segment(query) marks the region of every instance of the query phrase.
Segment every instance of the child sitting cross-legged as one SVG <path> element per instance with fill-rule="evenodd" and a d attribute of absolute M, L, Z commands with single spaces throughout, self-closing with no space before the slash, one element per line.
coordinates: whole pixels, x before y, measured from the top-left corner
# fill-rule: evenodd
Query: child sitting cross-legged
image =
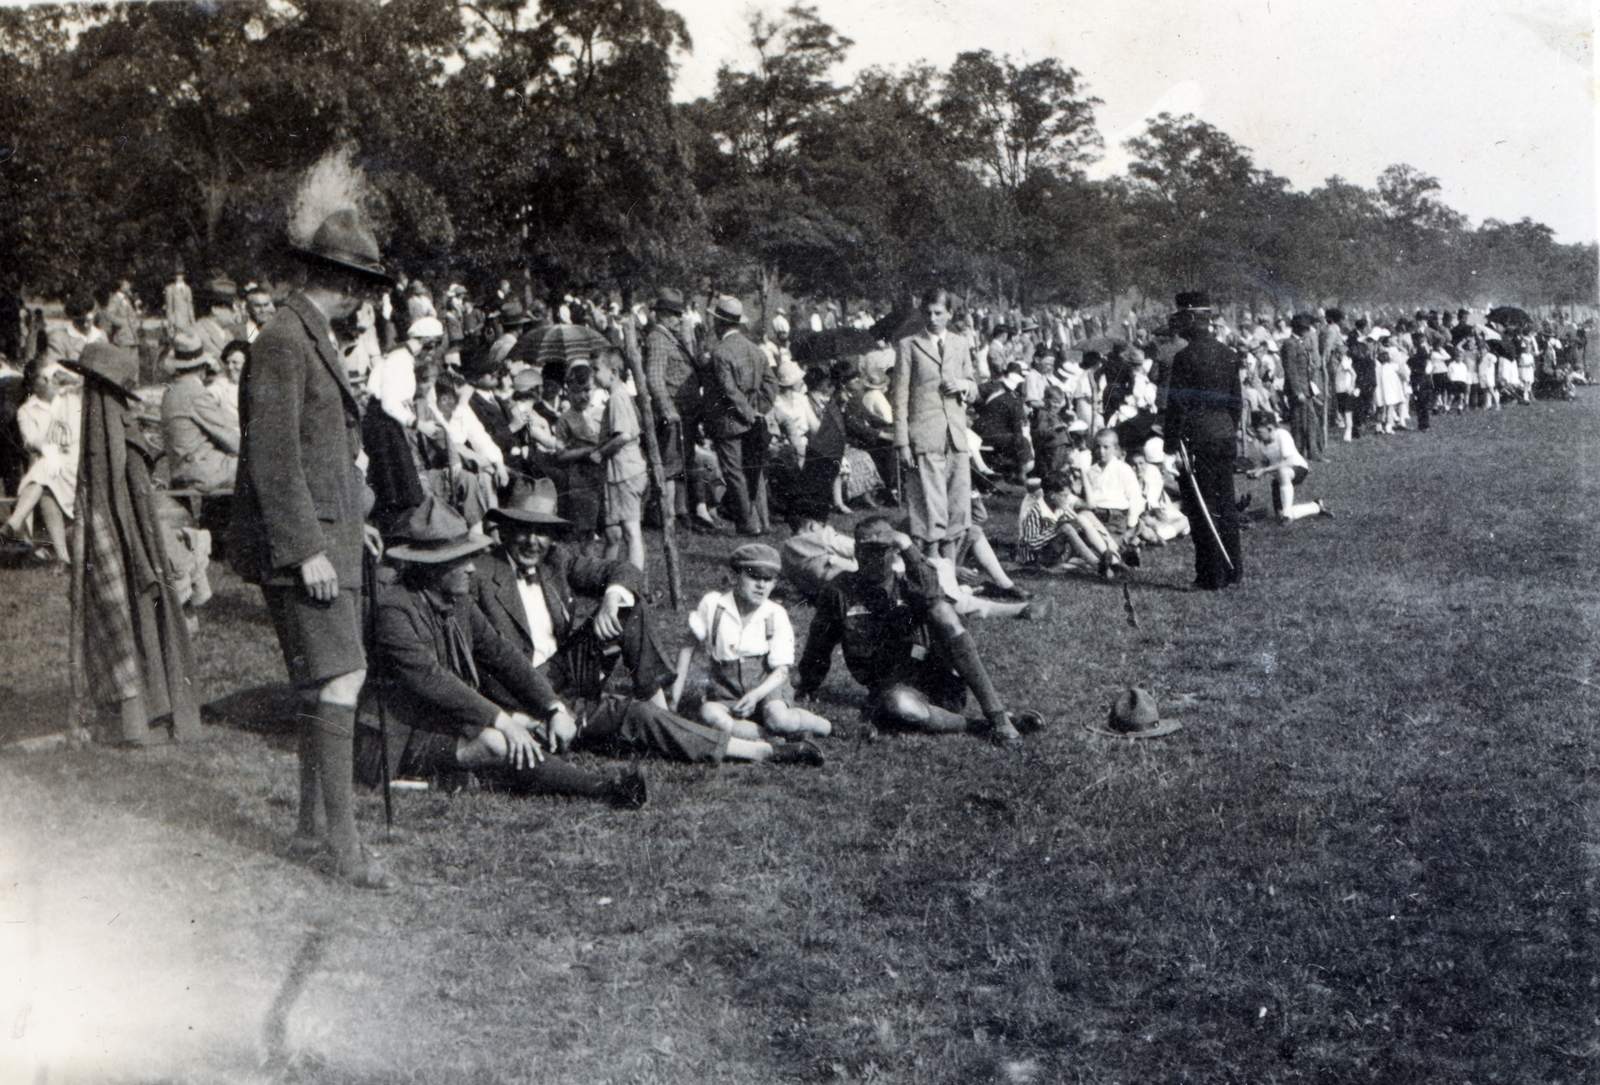
<path fill-rule="evenodd" d="M 1259 444 L 1263 466 L 1246 471 L 1249 478 L 1272 477 L 1273 508 L 1280 519 L 1285 522 L 1316 515 L 1332 517 L 1333 513 L 1320 501 L 1295 503 L 1295 487 L 1305 481 L 1309 473 L 1309 465 L 1296 448 L 1291 433 L 1270 414 L 1261 414 L 1254 421 L 1255 436 Z"/>
<path fill-rule="evenodd" d="M 1075 458 L 1064 473 L 1045 480 L 1027 479 L 1028 491 L 1020 510 L 1018 549 L 1024 560 L 1038 564 L 1053 572 L 1106 570 L 1120 568 L 1117 551 L 1104 527 L 1087 507 L 1078 491 L 1081 487 L 1082 464 Z"/>
<path fill-rule="evenodd" d="M 782 565 L 777 550 L 764 544 L 748 544 L 735 550 L 729 561 L 735 580 L 732 591 L 707 593 L 688 622 L 708 664 L 695 681 L 687 711 L 697 703 L 700 721 L 741 739 L 764 738 L 760 724 L 775 734 L 800 738 L 831 734 L 831 721 L 793 705 L 794 694 L 788 675 L 796 660 L 795 635 L 785 608 L 769 599 Z M 677 704 L 694 655 L 694 644 L 681 649 L 673 704 Z"/>

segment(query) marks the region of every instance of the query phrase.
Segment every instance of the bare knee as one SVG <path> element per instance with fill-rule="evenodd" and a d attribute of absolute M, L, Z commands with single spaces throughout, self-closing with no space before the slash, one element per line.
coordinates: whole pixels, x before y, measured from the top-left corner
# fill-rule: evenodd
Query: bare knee
<path fill-rule="evenodd" d="M 366 677 L 366 670 L 362 668 L 333 678 L 324 683 L 319 692 L 318 700 L 324 703 L 353 708 L 358 702 L 359 696 Z"/>
<path fill-rule="evenodd" d="M 918 725 L 925 723 L 929 716 L 927 700 L 919 693 L 906 687 L 894 687 L 884 692 L 878 702 L 881 713 L 888 718 L 904 723 Z"/>

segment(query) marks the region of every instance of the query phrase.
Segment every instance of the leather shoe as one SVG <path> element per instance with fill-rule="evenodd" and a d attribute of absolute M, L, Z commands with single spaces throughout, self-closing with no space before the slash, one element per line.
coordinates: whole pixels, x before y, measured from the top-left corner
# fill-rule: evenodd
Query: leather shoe
<path fill-rule="evenodd" d="M 635 769 L 613 781 L 610 802 L 612 806 L 624 809 L 641 809 L 647 805 L 649 800 L 647 779 L 642 769 Z"/>
<path fill-rule="evenodd" d="M 825 759 L 820 749 L 812 742 L 803 740 L 798 742 L 772 743 L 773 752 L 770 761 L 779 764 L 799 764 L 820 767 L 825 764 Z"/>

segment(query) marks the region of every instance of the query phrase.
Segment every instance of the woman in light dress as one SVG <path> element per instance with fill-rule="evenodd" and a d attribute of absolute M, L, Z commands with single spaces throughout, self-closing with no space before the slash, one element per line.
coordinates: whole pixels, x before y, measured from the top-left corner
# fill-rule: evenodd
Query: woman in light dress
<path fill-rule="evenodd" d="M 1406 375 L 1406 356 L 1403 350 L 1392 345 L 1390 337 L 1385 334 L 1380 337 L 1378 351 L 1379 361 L 1376 385 L 1374 391 L 1374 407 L 1379 413 L 1378 433 L 1393 434 L 1397 425 L 1402 425 L 1401 409 L 1407 400 Z"/>
<path fill-rule="evenodd" d="M 32 394 L 17 410 L 17 423 L 31 462 L 19 485 L 16 505 L 9 519 L 0 528 L 0 534 L 13 538 L 23 538 L 22 527 L 36 507 L 42 514 L 55 555 L 54 559 L 62 568 L 71 562 L 64 523 L 73 516 L 79 463 L 82 405 L 80 378 L 53 362 L 32 367 L 24 382 Z M 52 560 L 43 550 L 34 552 L 43 561 Z"/>

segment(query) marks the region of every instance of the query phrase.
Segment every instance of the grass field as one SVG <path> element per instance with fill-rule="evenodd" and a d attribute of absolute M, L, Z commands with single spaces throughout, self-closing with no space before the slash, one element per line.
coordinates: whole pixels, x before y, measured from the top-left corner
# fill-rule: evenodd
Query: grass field
<path fill-rule="evenodd" d="M 361 895 L 278 856 L 294 822 L 294 752 L 281 726 L 209 726 L 203 744 L 130 752 L 99 749 L 0 760 L 3 823 L 0 1079 L 39 1082 L 1070 1082 L 1582 1082 L 1600 1079 L 1600 966 L 1594 713 L 1599 395 L 1440 420 L 1433 431 L 1340 445 L 1304 487 L 1341 515 L 1246 533 L 1247 579 L 1237 591 L 1192 594 L 1188 544 L 1150 553 L 1133 594 L 1141 628 L 1125 625 L 1118 591 L 1086 580 L 1029 581 L 1060 603 L 1053 623 L 989 622 L 975 631 L 1003 696 L 1054 721 L 1018 753 L 965 738 L 832 739 L 825 769 L 654 765 L 652 806 L 640 813 L 482 793 L 397 795 L 399 836 L 384 845 L 379 799 L 364 799 L 363 826 L 407 885 L 393 897 Z M 0 724 L 14 736 L 58 721 L 64 694 L 64 580 L 6 570 Z M 198 644 L 207 699 L 280 681 L 281 665 L 256 594 L 225 573 Z M 1147 684 L 1185 727 L 1143 746 L 1092 736 L 1081 727 L 1131 682 Z M 719 583 L 721 546 L 693 538 L 686 564 L 691 597 Z M 822 707 L 852 731 L 854 693 L 837 665 Z M 1008 537 L 1015 501 L 996 511 L 994 537 Z"/>

